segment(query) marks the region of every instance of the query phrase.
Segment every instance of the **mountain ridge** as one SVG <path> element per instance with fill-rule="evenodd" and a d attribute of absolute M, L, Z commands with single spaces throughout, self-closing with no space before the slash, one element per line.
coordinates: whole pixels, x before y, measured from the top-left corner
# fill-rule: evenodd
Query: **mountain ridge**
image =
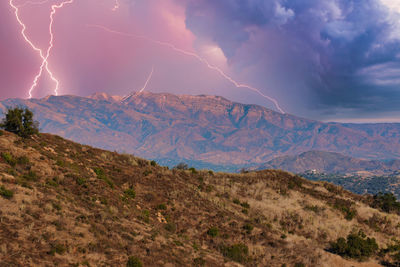
<path fill-rule="evenodd" d="M 332 123 L 325 123 L 297 117 L 289 114 L 282 114 L 257 105 L 236 103 L 219 96 L 206 96 L 176 95 L 165 93 L 157 94 L 143 91 L 134 95 L 122 104 L 119 98 L 100 93 L 89 97 L 65 96 L 53 96 L 43 99 L 33 99 L 29 100 L 13 99 L 2 101 L 0 107 L 4 110 L 6 106 L 25 105 L 34 111 L 43 131 L 60 135 L 78 142 L 106 149 L 130 153 L 150 159 L 167 159 L 172 162 L 187 161 L 200 162 L 229 167 L 260 165 L 278 156 L 293 155 L 312 150 L 323 150 L 342 153 L 349 156 L 367 159 L 400 159 L 400 124 L 369 124 L 363 125 Z"/>

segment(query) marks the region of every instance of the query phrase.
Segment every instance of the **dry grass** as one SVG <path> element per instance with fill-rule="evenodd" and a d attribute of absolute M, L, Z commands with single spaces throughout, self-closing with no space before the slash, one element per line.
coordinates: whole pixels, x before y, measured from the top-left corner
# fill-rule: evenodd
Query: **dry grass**
<path fill-rule="evenodd" d="M 0 153 L 7 152 L 16 158 L 26 156 L 30 161 L 10 166 L 5 160 L 0 161 L 0 184 L 15 193 L 11 199 L 0 197 L 0 237 L 3 241 L 0 246 L 0 266 L 85 266 L 124 266 L 130 256 L 138 256 L 145 266 L 218 266 L 278 266 L 302 263 L 308 266 L 377 266 L 378 258 L 362 263 L 347 260 L 326 251 L 330 242 L 346 235 L 354 229 L 362 229 L 367 235 L 375 237 L 380 247 L 385 247 L 392 236 L 400 236 L 400 216 L 385 214 L 368 206 L 362 197 L 350 193 L 332 185 L 311 182 L 281 171 L 266 171 L 243 174 L 210 173 L 206 171 L 191 171 L 169 170 L 165 167 L 153 166 L 146 160 L 84 146 L 50 135 L 44 134 L 29 140 L 24 140 L 6 132 L 0 139 Z M 246 244 L 249 253 L 238 264 L 223 256 L 223 249 L 236 244 Z M 357 210 L 357 215 L 351 220 L 347 220 L 343 212 L 335 207 L 334 202 L 341 199 L 346 200 Z M 212 227 L 218 227 L 218 235 L 212 236 L 206 233 Z"/>

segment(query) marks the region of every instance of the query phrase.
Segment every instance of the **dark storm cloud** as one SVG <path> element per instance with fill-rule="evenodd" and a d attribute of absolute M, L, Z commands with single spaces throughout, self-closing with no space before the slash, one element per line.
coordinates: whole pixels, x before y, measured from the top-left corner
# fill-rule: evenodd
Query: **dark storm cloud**
<path fill-rule="evenodd" d="M 268 77 L 269 72 L 283 76 L 275 79 L 274 86 L 294 96 L 303 96 L 303 100 L 308 100 L 308 107 L 315 108 L 316 112 L 348 109 L 354 112 L 369 112 L 400 111 L 400 46 L 399 15 L 382 4 L 380 0 L 261 0 L 193 0 L 187 2 L 186 21 L 187 27 L 199 37 L 214 41 L 220 46 L 233 66 L 238 68 L 255 67 L 264 71 L 260 76 Z M 288 83 L 287 78 L 293 78 L 293 83 Z M 268 83 L 272 80 L 267 78 L 264 82 Z"/>

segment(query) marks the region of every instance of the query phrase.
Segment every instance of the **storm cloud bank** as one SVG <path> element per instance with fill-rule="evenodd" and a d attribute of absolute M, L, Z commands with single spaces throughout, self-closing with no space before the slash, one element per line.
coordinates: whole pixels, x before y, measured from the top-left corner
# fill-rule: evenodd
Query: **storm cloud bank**
<path fill-rule="evenodd" d="M 200 39 L 209 40 L 218 44 L 236 71 L 251 70 L 248 75 L 260 83 L 265 83 L 278 90 L 278 98 L 287 99 L 286 105 L 293 105 L 301 99 L 305 104 L 302 109 L 313 109 L 313 113 L 323 113 L 327 115 L 371 113 L 390 113 L 400 115 L 400 14 L 378 0 L 245 0 L 188 0 L 186 12 L 186 26 Z"/>
<path fill-rule="evenodd" d="M 49 58 L 49 64 L 60 83 L 60 93 L 86 96 L 100 91 L 121 96 L 142 88 L 150 72 L 154 67 L 154 74 L 146 89 L 153 92 L 168 92 L 178 94 L 205 94 L 220 95 L 234 101 L 261 105 L 274 109 L 273 103 L 256 92 L 237 87 L 222 75 L 197 58 L 159 44 L 164 42 L 183 50 L 197 54 L 219 68 L 236 81 L 259 89 L 262 93 L 278 100 L 279 104 L 286 112 L 314 119 L 348 121 L 400 121 L 400 2 L 396 0 L 118 0 L 119 8 L 114 10 L 115 0 L 77 0 L 56 13 L 53 27 L 55 42 Z M 21 37 L 21 26 L 17 23 L 14 12 L 7 1 L 0 1 L 0 87 L 0 99 L 19 97 L 25 98 L 41 63 L 40 58 Z M 52 3 L 60 3 L 62 0 L 42 1 L 15 0 L 16 4 L 21 5 L 19 14 L 27 27 L 26 33 L 40 48 L 45 49 L 49 41 L 48 22 Z M 33 97 L 43 97 L 54 92 L 54 83 L 44 74 L 33 93 Z M 116 34 L 99 27 L 87 27 L 97 25 L 128 34 Z M 140 39 L 132 36 L 147 36 Z"/>

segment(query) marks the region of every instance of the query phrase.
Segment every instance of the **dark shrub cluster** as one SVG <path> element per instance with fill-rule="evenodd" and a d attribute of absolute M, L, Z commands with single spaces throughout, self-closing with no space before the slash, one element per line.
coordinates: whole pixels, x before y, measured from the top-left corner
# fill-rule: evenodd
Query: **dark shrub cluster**
<path fill-rule="evenodd" d="M 113 181 L 108 178 L 105 174 L 103 170 L 103 169 L 97 167 L 92 170 L 96 173 L 96 174 L 98 178 L 104 181 L 112 188 L 114 187 L 114 185 Z"/>
<path fill-rule="evenodd" d="M 229 246 L 222 246 L 221 248 L 221 252 L 223 256 L 232 260 L 241 263 L 245 263 L 249 261 L 249 255 L 248 257 L 249 251 L 247 245 L 239 243 L 240 244 L 236 244 Z"/>
<path fill-rule="evenodd" d="M 379 193 L 373 196 L 373 198 L 372 207 L 377 208 L 383 211 L 388 213 L 395 212 L 400 214 L 400 202 L 398 202 L 395 196 L 391 193 Z"/>
<path fill-rule="evenodd" d="M 141 261 L 138 257 L 132 256 L 130 257 L 129 257 L 127 262 L 126 267 L 141 267 L 143 266 Z"/>
<path fill-rule="evenodd" d="M 219 229 L 216 227 L 211 227 L 207 232 L 208 235 L 212 237 L 216 237 L 219 233 Z"/>
<path fill-rule="evenodd" d="M 340 211 L 344 214 L 346 220 L 352 220 L 357 214 L 357 210 L 352 207 L 352 202 L 347 200 L 341 199 L 336 199 L 333 205 L 334 208 Z"/>
<path fill-rule="evenodd" d="M 2 122 L 0 126 L 7 131 L 14 133 L 20 136 L 25 138 L 35 134 L 39 133 L 39 123 L 33 120 L 33 112 L 27 108 L 23 108 L 17 107 L 15 108 L 11 108 L 7 110 L 6 115 Z"/>
<path fill-rule="evenodd" d="M 377 244 L 375 239 L 367 237 L 361 230 L 358 232 L 352 233 L 348 235 L 346 240 L 344 237 L 338 238 L 336 242 L 332 242 L 330 250 L 334 253 L 344 257 L 354 258 L 360 260 L 368 258 L 373 255 L 377 252 L 379 248 Z"/>
<path fill-rule="evenodd" d="M 13 191 L 7 189 L 3 186 L 0 186 L 0 195 L 5 198 L 7 199 L 11 199 L 12 198 L 14 194 Z"/>
<path fill-rule="evenodd" d="M 187 164 L 183 162 L 182 162 L 178 164 L 174 167 L 174 169 L 183 170 L 188 170 L 188 168 L 189 168 Z"/>

